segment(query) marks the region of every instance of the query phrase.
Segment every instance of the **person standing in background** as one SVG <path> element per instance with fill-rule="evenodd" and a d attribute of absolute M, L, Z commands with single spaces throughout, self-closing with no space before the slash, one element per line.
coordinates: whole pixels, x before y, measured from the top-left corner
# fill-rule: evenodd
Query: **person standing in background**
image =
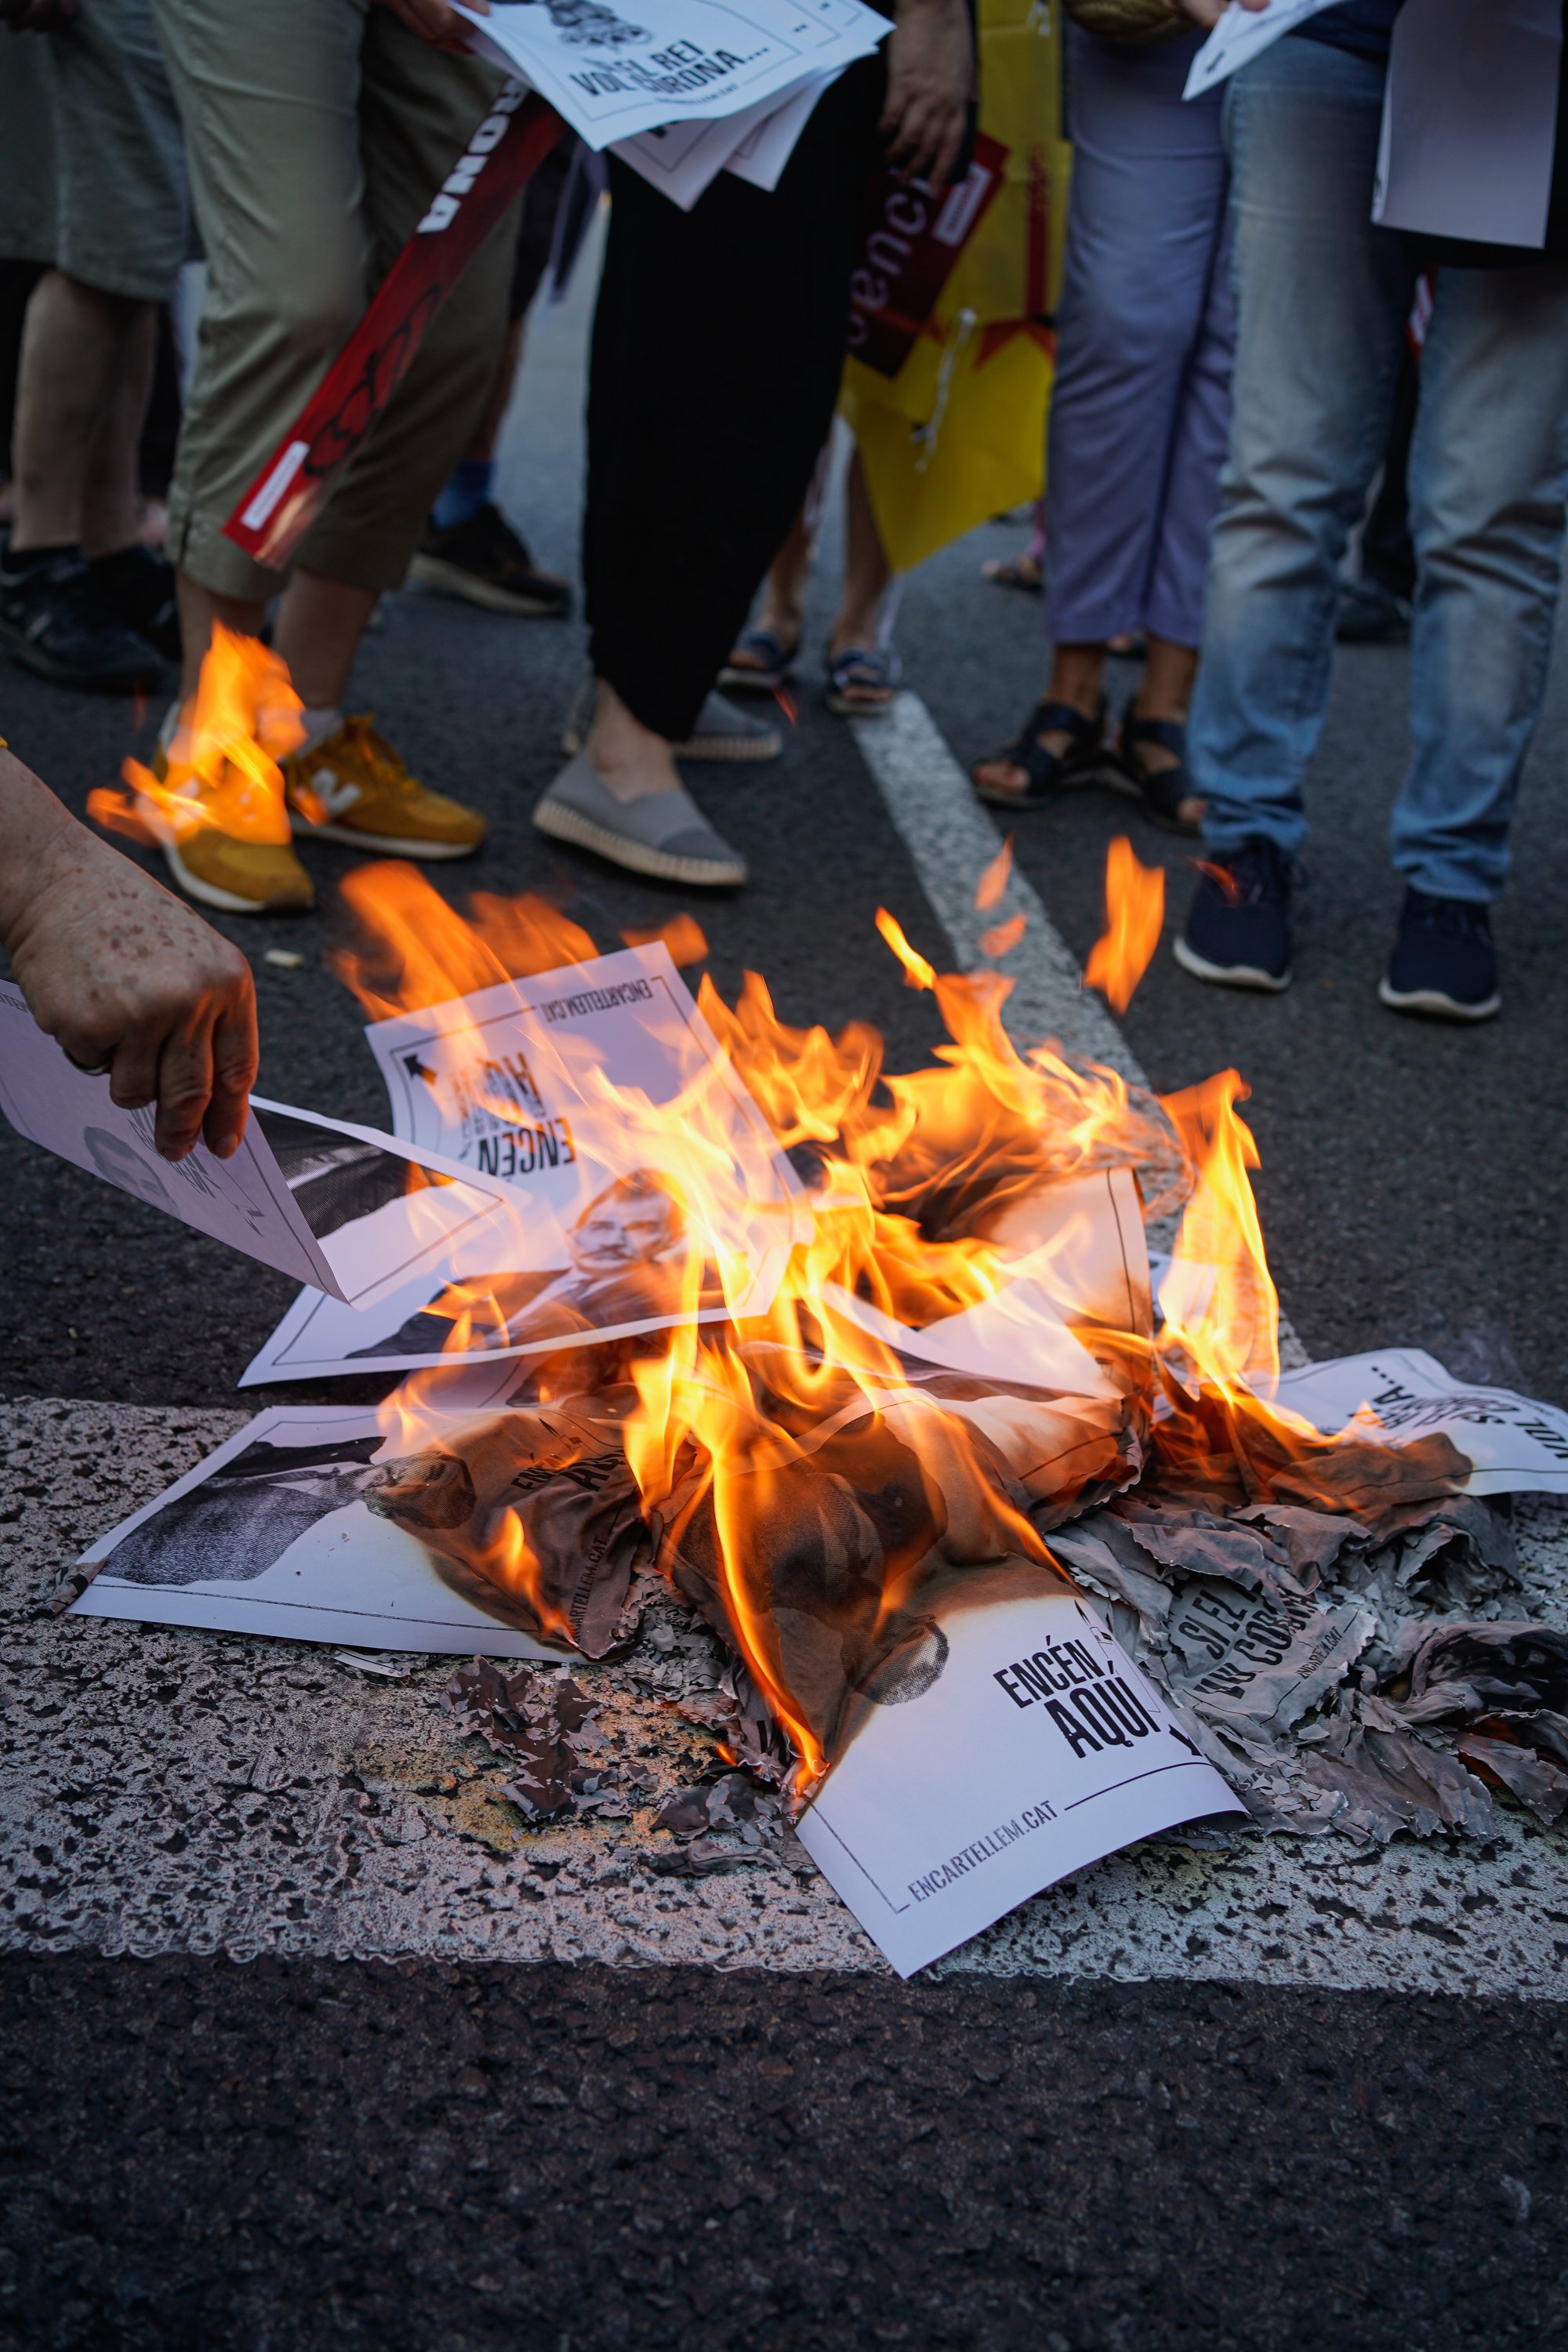
<path fill-rule="evenodd" d="M 181 650 L 172 570 L 141 543 L 140 443 L 153 381 L 160 306 L 172 299 L 191 237 L 183 140 L 148 0 L 97 0 L 79 10 L 64 0 L 4 0 L 0 18 L 12 27 L 0 50 L 0 251 L 7 260 L 46 265 L 26 303 L 17 369 L 12 446 L 13 525 L 0 565 L 0 633 L 16 662 L 58 685 L 122 694 L 154 688 Z"/>
<path fill-rule="evenodd" d="M 1417 275 L 1435 271 L 1407 479 L 1415 567 L 1408 707 L 1414 754 L 1391 814 L 1392 860 L 1407 887 L 1380 996 L 1392 1010 L 1470 1022 L 1490 1018 L 1501 1004 L 1489 908 L 1506 879 L 1511 813 L 1544 689 L 1561 581 L 1568 482 L 1568 198 L 1559 124 L 1556 170 L 1542 248 L 1485 247 L 1404 234 L 1372 218 L 1390 58 L 1402 0 L 1344 0 L 1278 39 L 1228 84 L 1225 127 L 1234 172 L 1238 328 L 1234 427 L 1214 537 L 1203 660 L 1192 722 L 1193 780 L 1205 803 L 1205 858 L 1175 956 L 1188 973 L 1211 983 L 1278 992 L 1291 980 L 1293 866 L 1306 832 L 1302 781 L 1324 722 L 1344 551 L 1386 446 Z M 1509 25 L 1475 0 L 1477 37 L 1506 42 Z M 1184 14 L 1205 25 L 1218 17 L 1218 0 L 1181 0 Z M 1405 0 L 1405 30 L 1426 41 L 1439 36 L 1416 21 L 1422 0 Z M 1449 171 L 1465 163 L 1460 126 Z"/>
<path fill-rule="evenodd" d="M 1074 152 L 1045 496 L 1045 621 L 1053 663 L 1046 692 L 1012 743 L 973 771 L 980 797 L 1005 809 L 1041 807 L 1072 786 L 1104 782 L 1132 796 L 1156 824 L 1191 833 L 1200 807 L 1186 769 L 1184 725 L 1197 665 L 1209 535 L 1227 436 L 1234 328 L 1219 93 L 1184 104 L 1182 92 L 1199 37 L 1173 24 L 1163 0 L 1067 0 L 1068 125 Z M 1143 677 L 1110 740 L 1103 677 L 1110 642 L 1137 633 L 1148 640 Z"/>
<path fill-rule="evenodd" d="M 858 257 L 865 177 L 879 160 L 944 184 L 964 142 L 973 84 L 973 30 L 964 0 L 898 0 L 892 36 L 883 50 L 851 66 L 820 98 L 771 194 L 721 172 L 687 213 L 612 157 L 612 215 L 591 353 L 584 568 L 596 697 L 585 743 L 535 806 L 534 825 L 632 870 L 700 887 L 734 887 L 747 879 L 745 861 L 703 816 L 680 781 L 672 747 L 691 740 L 705 701 L 743 625 L 755 589 L 799 510 L 831 421 L 843 368 L 851 272 Z"/>
<path fill-rule="evenodd" d="M 383 592 L 401 586 L 427 516 L 490 393 L 502 348 L 517 214 L 510 211 L 464 273 L 365 445 L 350 464 L 304 540 L 289 577 L 257 563 L 223 533 L 229 514 L 300 411 L 502 84 L 496 68 L 447 47 L 467 30 L 444 0 L 153 0 L 153 10 L 186 140 L 194 205 L 207 259 L 207 287 L 171 492 L 167 546 L 178 568 L 186 698 L 194 695 L 215 622 L 257 635 L 276 595 L 275 643 L 303 705 L 304 741 L 282 764 L 293 832 L 377 853 L 438 860 L 470 855 L 487 831 L 478 813 L 419 782 L 366 715 L 346 715 L 342 705 L 359 641 Z M 289 844 L 237 841 L 212 824 L 180 840 L 183 885 L 224 912 L 281 911 L 312 905 L 313 886 Z M 179 719 L 165 719 L 165 749 Z"/>

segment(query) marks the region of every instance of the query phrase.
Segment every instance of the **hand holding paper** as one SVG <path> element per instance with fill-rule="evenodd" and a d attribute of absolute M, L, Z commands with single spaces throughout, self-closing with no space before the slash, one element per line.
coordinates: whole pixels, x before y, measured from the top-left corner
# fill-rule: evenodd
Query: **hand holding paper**
<path fill-rule="evenodd" d="M 33 1018 L 76 1067 L 107 1070 L 110 1101 L 125 1110 L 157 1105 L 153 1141 L 165 1160 L 179 1160 L 202 1139 L 220 1160 L 237 1151 L 245 1128 L 247 1097 L 258 1066 L 254 987 L 245 957 L 181 901 L 73 819 L 36 776 L 0 747 L 0 934 Z"/>
<path fill-rule="evenodd" d="M 1183 95 L 1188 100 L 1211 89 L 1300 24 L 1341 0 L 1233 0 L 1222 9 L 1214 0 L 1173 0 L 1178 13 L 1198 24 L 1214 26 L 1210 38 L 1195 55 Z"/>

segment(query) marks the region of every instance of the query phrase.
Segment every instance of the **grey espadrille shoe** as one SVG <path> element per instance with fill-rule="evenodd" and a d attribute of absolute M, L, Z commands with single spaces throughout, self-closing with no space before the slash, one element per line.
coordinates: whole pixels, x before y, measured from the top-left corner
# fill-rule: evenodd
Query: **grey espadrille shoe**
<path fill-rule="evenodd" d="M 625 803 L 616 799 L 584 754 L 579 753 L 555 779 L 533 811 L 534 826 L 551 836 L 589 849 L 627 870 L 700 887 L 739 887 L 748 879 L 746 861 L 716 832 L 683 789 L 650 794 Z"/>

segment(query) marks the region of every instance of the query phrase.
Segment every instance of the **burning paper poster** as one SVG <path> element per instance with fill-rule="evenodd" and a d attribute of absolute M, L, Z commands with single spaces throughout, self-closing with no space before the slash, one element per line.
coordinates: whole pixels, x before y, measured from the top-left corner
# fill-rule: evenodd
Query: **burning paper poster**
<path fill-rule="evenodd" d="M 516 1201 L 500 1181 L 431 1156 L 427 1163 L 390 1137 L 256 1098 L 239 1150 L 230 1160 L 218 1160 L 200 1143 L 179 1163 L 162 1159 L 153 1146 L 153 1110 L 122 1110 L 110 1102 L 107 1078 L 79 1071 L 37 1025 L 18 990 L 0 984 L 0 1108 L 17 1132 L 72 1164 L 254 1258 L 329 1290 L 346 1313 L 417 1278 L 417 1268 L 440 1265 L 457 1241 L 479 1242 L 500 1260 L 515 1261 Z"/>
<path fill-rule="evenodd" d="M 890 22 L 857 0 L 495 0 L 486 16 L 463 7 L 457 8 L 470 27 L 469 46 L 526 79 L 595 150 L 675 123 L 723 118 L 792 91 L 806 75 L 836 70 L 874 49 L 890 30 Z"/>
<path fill-rule="evenodd" d="M 557 1654 L 516 1624 L 503 1582 L 467 1586 L 445 1571 L 441 1558 L 378 1508 L 387 1458 L 400 1450 L 363 1409 L 281 1408 L 265 1412 L 154 1502 L 126 1519 L 82 1555 L 72 1613 L 379 1649 L 538 1658 Z M 613 1621 L 618 1605 L 613 1575 L 605 1578 L 600 1596 Z"/>
<path fill-rule="evenodd" d="M 878 1703 L 796 1826 L 803 1844 L 900 1975 L 906 1977 L 975 1935 L 1046 1886 L 1127 1844 L 1195 1818 L 1246 1811 L 1108 1633 L 1065 1586 L 1014 1600 L 996 1600 L 994 1584 L 984 1605 L 956 1606 L 931 1622 L 925 1643 L 902 1677 L 875 1693 Z"/>
<path fill-rule="evenodd" d="M 802 1189 L 762 1115 L 713 1037 L 661 942 L 493 988 L 368 1027 L 366 1034 L 388 1088 L 395 1130 L 407 1147 L 437 1155 L 519 1201 L 525 1265 L 498 1264 L 486 1231 L 460 1236 L 437 1275 L 413 1276 L 367 1317 L 314 1291 L 304 1292 L 244 1374 L 241 1383 L 470 1361 L 645 1334 L 680 1320 L 715 1321 L 767 1311 L 793 1242 L 810 1228 Z"/>
<path fill-rule="evenodd" d="M 1479 1496 L 1521 1490 L 1568 1494 L 1568 1412 L 1503 1390 L 1467 1386 L 1422 1350 L 1395 1349 L 1302 1368 L 1282 1375 L 1271 1396 L 1327 1433 L 1343 1431 L 1394 1447 L 1446 1437 L 1470 1467 L 1463 1490 Z"/>

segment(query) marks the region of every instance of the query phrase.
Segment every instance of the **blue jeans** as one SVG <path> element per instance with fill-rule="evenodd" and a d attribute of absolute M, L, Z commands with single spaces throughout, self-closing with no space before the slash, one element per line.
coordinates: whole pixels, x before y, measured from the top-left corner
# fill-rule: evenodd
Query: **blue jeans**
<path fill-rule="evenodd" d="M 1334 638 L 1338 571 L 1385 445 L 1401 341 L 1413 296 L 1414 266 L 1403 239 L 1370 223 L 1384 75 L 1382 67 L 1330 46 L 1287 37 L 1235 79 L 1227 100 L 1238 314 L 1232 438 L 1212 544 L 1202 664 L 1189 737 L 1190 771 L 1207 803 L 1205 840 L 1222 854 L 1259 835 L 1294 854 L 1306 832 L 1301 781 L 1321 730 Z M 1508 828 L 1544 686 L 1561 576 L 1568 476 L 1568 267 L 1533 263 L 1497 269 L 1439 268 L 1408 474 L 1412 529 L 1418 562 L 1410 668 L 1411 762 L 1390 820 L 1394 865 L 1410 882 L 1436 896 L 1487 902 L 1508 872 Z"/>

